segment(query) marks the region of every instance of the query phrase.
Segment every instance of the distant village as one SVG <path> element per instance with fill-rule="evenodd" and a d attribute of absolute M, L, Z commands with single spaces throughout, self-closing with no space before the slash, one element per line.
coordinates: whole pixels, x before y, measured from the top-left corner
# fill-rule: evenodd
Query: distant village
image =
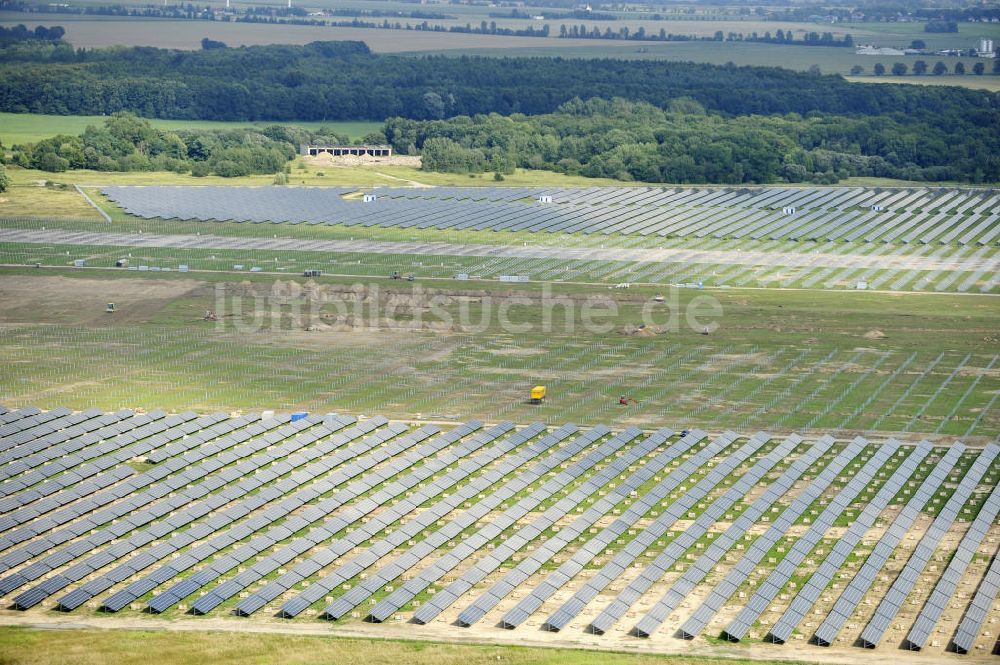
<path fill-rule="evenodd" d="M 859 45 L 856 49 L 857 55 L 874 56 L 924 56 L 928 55 L 949 56 L 962 56 L 994 59 L 998 56 L 993 39 L 981 38 L 974 47 L 966 49 L 947 49 L 933 50 L 922 48 L 918 40 L 913 47 L 904 49 L 888 47 L 881 47 L 869 44 Z"/>

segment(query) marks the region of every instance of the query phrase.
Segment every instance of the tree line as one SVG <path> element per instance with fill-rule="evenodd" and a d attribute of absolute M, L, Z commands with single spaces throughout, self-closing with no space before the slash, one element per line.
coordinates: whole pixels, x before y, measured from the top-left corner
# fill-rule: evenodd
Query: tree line
<path fill-rule="evenodd" d="M 532 116 L 461 116 L 435 122 L 395 118 L 385 122 L 385 136 L 397 152 L 422 155 L 423 169 L 453 172 L 495 172 L 500 177 L 518 167 L 624 180 L 677 183 L 745 183 L 810 182 L 829 185 L 850 176 L 876 176 L 911 180 L 995 182 L 1000 179 L 1000 139 L 987 128 L 957 143 L 947 132 L 927 126 L 909 127 L 889 118 L 809 115 L 727 117 L 707 112 L 696 100 L 679 98 L 663 110 L 647 103 L 615 99 L 571 100 L 551 114 Z"/>
<path fill-rule="evenodd" d="M 850 176 L 870 176 L 932 181 L 969 180 L 976 182 L 1000 181 L 997 139 L 980 134 L 956 146 L 941 132 L 928 127 L 918 136 L 887 118 L 846 118 L 842 116 L 727 116 L 708 112 L 692 98 L 678 98 L 665 110 L 643 102 L 614 99 L 570 100 L 551 114 L 502 116 L 495 114 L 427 121 L 397 118 L 387 120 L 382 131 L 364 138 L 366 142 L 389 142 L 399 154 L 421 154 L 424 170 L 464 173 L 494 172 L 499 179 L 516 168 L 542 169 L 575 175 L 633 181 L 708 184 L 807 182 L 830 185 Z M 121 111 L 76 136 L 59 135 L 33 144 L 13 146 L 13 164 L 51 172 L 79 169 L 106 171 L 164 171 L 228 177 L 287 172 L 300 143 L 349 143 L 349 138 L 327 131 L 311 131 L 292 126 L 273 125 L 258 129 L 164 131 L 132 114 Z"/>
<path fill-rule="evenodd" d="M 260 129 L 246 128 L 223 130 L 189 130 L 167 131 L 156 129 L 146 120 L 127 112 L 118 112 L 105 119 L 103 124 L 90 126 L 79 136 L 60 135 L 29 144 L 12 146 L 12 164 L 52 172 L 61 172 L 72 169 L 88 169 L 102 171 L 168 171 L 203 176 L 213 174 L 226 177 L 287 172 L 289 161 L 298 154 L 298 144 L 311 142 L 346 143 L 349 139 L 331 132 L 312 132 L 300 128 L 274 125 Z"/>
<path fill-rule="evenodd" d="M 929 74 L 937 76 L 949 74 L 948 65 L 941 61 L 936 62 L 931 68 L 925 60 L 917 60 L 913 62 L 912 69 L 905 63 L 899 62 L 893 63 L 889 69 L 883 63 L 876 63 L 872 71 L 877 76 L 885 75 L 887 71 L 896 76 L 903 76 L 909 73 L 918 76 Z M 981 58 L 968 67 L 962 62 L 956 62 L 952 70 L 955 75 L 964 75 L 970 72 L 975 75 L 983 75 L 986 71 L 986 65 Z M 992 59 L 991 70 L 993 74 L 1000 74 L 1000 59 Z M 851 74 L 856 76 L 865 73 L 864 67 L 856 65 L 851 68 Z"/>
<path fill-rule="evenodd" d="M 17 42 L 32 41 L 55 42 L 60 41 L 65 34 L 65 29 L 61 26 L 46 27 L 41 25 L 36 26 L 33 30 L 29 30 L 24 24 L 19 24 L 9 28 L 4 26 L 0 26 L 0 44 L 7 44 Z"/>

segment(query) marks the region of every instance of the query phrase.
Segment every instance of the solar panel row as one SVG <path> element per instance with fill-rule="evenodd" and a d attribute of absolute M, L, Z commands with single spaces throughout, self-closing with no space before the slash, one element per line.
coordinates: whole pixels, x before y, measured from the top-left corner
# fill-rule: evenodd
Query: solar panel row
<path fill-rule="evenodd" d="M 853 474 L 849 482 L 811 524 L 807 530 L 795 541 L 787 555 L 782 558 L 775 569 L 753 594 L 739 613 L 724 629 L 723 637 L 731 641 L 740 641 L 747 633 L 753 624 L 766 609 L 793 575 L 798 567 L 816 546 L 842 513 L 875 478 L 877 473 L 888 462 L 898 449 L 898 442 L 891 441 L 881 445 L 860 470 Z"/>
<path fill-rule="evenodd" d="M 270 452 L 262 452 L 272 444 L 266 436 L 229 452 L 229 445 L 202 446 L 186 455 L 201 463 L 187 467 L 181 459 L 176 460 L 187 469 L 168 478 L 158 486 L 152 486 L 145 494 L 154 497 L 176 492 L 176 494 L 145 509 L 121 515 L 120 521 L 90 538 L 120 539 L 132 530 L 145 526 L 158 519 L 162 521 L 106 548 L 99 550 L 64 572 L 23 593 L 14 599 L 16 609 L 28 609 L 45 598 L 101 568 L 162 536 L 165 526 L 168 533 L 178 529 L 275 479 L 280 471 L 271 467 L 275 459 Z M 306 432 L 301 431 L 316 423 L 301 420 L 278 429 L 273 433 L 282 439 L 295 435 L 273 450 L 275 454 L 285 456 L 329 434 L 326 422 Z M 35 565 L 30 576 L 21 572 L 21 585 L 52 570 L 46 558 Z M 208 479 L 209 474 L 226 466 L 232 473 L 228 479 L 223 472 Z M 139 493 L 136 503 L 142 504 L 145 497 Z M 39 590 L 44 584 L 44 596 Z M 168 467 L 168 462 L 158 469 Z"/>
<path fill-rule="evenodd" d="M 624 498 L 623 492 L 600 499 L 556 536 L 543 546 L 553 554 L 570 543 L 574 538 L 584 543 L 575 552 L 501 619 L 501 626 L 511 629 L 523 622 L 550 597 L 582 570 L 584 566 L 604 551 L 617 538 L 679 486 L 698 464 L 707 460 L 725 448 L 736 438 L 735 434 L 725 433 L 713 440 L 663 478 L 657 480 L 655 474 L 669 464 L 680 463 L 680 457 L 707 436 L 704 431 L 696 430 L 689 433 L 657 456 L 648 464 L 631 477 L 628 486 L 637 489 L 652 478 L 656 484 L 632 504 L 620 517 L 588 539 L 584 535 L 589 528 L 609 510 Z"/>
<path fill-rule="evenodd" d="M 150 447 L 174 439 L 184 439 L 186 454 L 114 486 L 103 492 L 95 493 L 53 514 L 32 522 L 0 539 L 13 545 L 75 520 L 101 506 L 118 502 L 102 511 L 86 517 L 88 528 L 100 526 L 154 501 L 185 483 L 178 477 L 190 472 L 185 470 L 188 464 L 198 461 L 232 447 L 249 436 L 247 431 L 231 434 L 234 428 L 245 425 L 254 417 L 221 421 L 216 417 L 183 423 L 173 429 L 164 430 L 164 434 L 146 438 L 123 449 L 113 450 L 110 454 L 82 467 L 72 468 L 56 479 L 60 485 L 73 485 L 80 480 L 96 475 L 99 470 L 113 467 L 132 458 L 132 452 L 146 450 Z M 47 537 L 53 542 L 60 543 L 80 534 L 80 525 L 71 526 Z M 7 570 L 15 553 L 11 553 L 0 560 Z M 39 547 L 36 540 L 17 552 L 28 552 Z M 276 426 L 277 420 L 260 431 Z M 77 493 L 77 485 L 66 491 Z M 192 436 L 184 435 L 183 431 L 192 431 Z M 215 470 L 208 467 L 202 475 Z M 206 425 L 205 430 L 197 432 L 199 428 Z M 251 425 L 249 429 L 254 430 L 257 426 Z M 177 477 L 167 477 L 178 473 Z"/>
<path fill-rule="evenodd" d="M 593 440 L 606 436 L 608 430 L 601 428 L 590 436 L 586 435 L 577 439 L 577 444 L 529 470 L 528 475 L 518 476 L 507 483 L 491 496 L 481 496 L 481 501 L 442 526 L 442 528 L 389 564 L 378 569 L 372 576 L 388 579 L 397 571 L 412 568 L 427 556 L 446 544 L 518 494 L 525 491 L 546 473 L 552 474 L 557 465 L 564 469 L 512 508 L 505 508 L 503 518 L 504 522 L 528 509 L 570 482 L 582 472 L 597 463 L 601 453 L 617 451 L 635 436 L 619 435 L 606 442 L 598 450 L 569 465 L 569 460 L 587 448 Z M 396 611 L 434 580 L 422 584 L 409 581 L 399 590 L 392 593 L 372 610 L 373 619 L 383 620 Z M 481 528 L 473 537 L 483 539 L 487 535 Z M 338 618 L 332 606 L 328 618 Z M 437 566 L 438 570 L 445 571 L 448 566 Z M 460 561 L 456 556 L 455 565 Z"/>
<path fill-rule="evenodd" d="M 516 529 L 508 538 L 501 537 L 500 543 L 490 543 L 508 527 L 515 525 L 517 521 L 558 489 L 583 476 L 584 467 L 572 467 L 554 479 L 550 486 L 544 486 L 503 513 L 503 521 L 495 521 L 464 542 L 465 547 L 448 565 L 458 562 L 485 546 L 494 544 L 490 554 L 480 559 L 450 584 L 438 592 L 415 612 L 413 620 L 419 623 L 426 623 L 434 618 L 473 586 L 495 570 L 524 546 L 552 527 L 572 509 L 592 499 L 614 476 L 623 474 L 634 464 L 650 453 L 671 434 L 669 430 L 660 432 L 660 436 L 649 437 L 629 448 L 620 456 L 613 457 L 606 464 L 526 525 Z M 637 428 L 629 428 L 609 441 L 608 444 L 614 451 L 642 434 Z M 610 452 L 599 449 L 585 458 L 588 469 L 607 457 Z M 376 605 L 369 617 L 383 620 L 385 609 Z M 448 569 L 439 559 L 434 568 L 442 573 Z M 621 488 L 628 485 L 628 480 L 614 489 L 616 494 L 621 494 Z M 434 580 L 439 578 L 441 574 L 435 573 Z"/>
<path fill-rule="evenodd" d="M 168 540 L 157 545 L 151 550 L 129 559 L 106 575 L 90 581 L 59 599 L 57 608 L 69 612 L 117 583 L 129 578 L 157 562 L 208 536 L 214 537 L 186 554 L 191 558 L 206 558 L 239 539 L 230 531 L 228 540 L 219 530 L 258 510 L 272 520 L 303 505 L 305 501 L 316 496 L 316 487 L 296 492 L 299 487 L 348 459 L 344 446 L 349 441 L 384 423 L 377 419 L 366 421 L 362 427 L 354 428 L 347 433 L 330 436 L 352 422 L 352 418 L 340 417 L 334 421 L 326 420 L 319 427 L 298 435 L 295 441 L 304 443 L 308 447 L 283 445 L 275 446 L 265 453 L 248 459 L 243 468 L 254 473 L 245 473 L 229 487 L 202 504 L 188 507 L 189 515 L 196 518 L 184 524 L 174 521 L 179 528 L 190 526 L 186 531 L 176 533 Z M 232 503 L 216 512 L 216 496 Z M 253 529 L 241 524 L 239 535 L 245 538 Z M 141 532 L 132 536 L 130 540 L 140 542 L 146 539 Z M 105 603 L 105 612 L 119 609 Z M 266 464 L 266 473 L 256 472 Z M 276 483 L 267 484 L 275 477 L 281 478 Z M 197 516 L 202 513 L 211 516 L 206 519 Z M 128 594 L 123 593 L 117 600 L 123 600 Z M 283 500 L 275 505 L 269 505 L 279 499 Z"/>
<path fill-rule="evenodd" d="M 578 437 L 526 471 L 515 476 L 498 488 L 497 484 L 527 461 L 536 457 L 562 440 L 563 428 L 539 438 L 498 465 L 487 470 L 461 490 L 437 503 L 410 522 L 311 585 L 303 592 L 282 606 L 281 615 L 287 618 L 295 616 L 340 584 L 376 563 L 394 548 L 408 542 L 412 547 L 378 571 L 378 576 L 390 581 L 418 563 L 467 526 L 554 468 L 608 433 L 607 427 L 599 426 Z M 313 557 L 253 594 L 236 607 L 237 614 L 248 616 L 300 580 L 319 570 Z M 409 538 L 430 527 L 431 520 L 442 520 L 449 511 L 444 508 L 466 502 L 478 493 L 480 501 L 417 545 Z M 509 437 L 516 446 L 531 438 L 531 433 L 523 430 Z M 496 488 L 487 495 L 489 488 Z"/>
<path fill-rule="evenodd" d="M 368 462 L 373 464 L 368 473 L 315 506 L 313 510 L 291 523 L 275 525 L 231 553 L 229 558 L 215 562 L 209 571 L 203 570 L 175 587 L 153 597 L 148 604 L 149 611 L 161 612 L 191 594 L 190 585 L 195 584 L 194 591 L 218 580 L 220 575 L 245 562 L 286 539 L 293 534 L 309 527 L 309 533 L 293 540 L 272 555 L 266 556 L 231 579 L 219 584 L 192 604 L 192 613 L 204 614 L 318 543 L 359 520 L 378 506 L 370 499 L 355 505 L 316 527 L 315 522 L 328 517 L 330 513 L 360 496 L 385 480 L 401 473 L 412 463 L 405 459 L 397 460 L 376 468 L 375 463 L 387 460 L 389 451 L 383 448 L 368 456 Z M 401 445 L 408 448 L 432 438 L 440 430 L 433 426 L 425 426 L 416 431 L 405 435 Z M 419 450 L 431 455 L 454 442 L 462 433 L 450 434 L 435 439 Z M 361 471 L 364 467 L 352 465 L 352 470 Z"/>
<path fill-rule="evenodd" d="M 0 464 L 4 465 L 4 477 L 10 477 L 60 455 L 70 441 L 78 441 L 89 434 L 98 440 L 104 436 L 117 434 L 133 428 L 132 422 L 137 420 L 129 410 L 123 410 L 116 413 L 99 414 L 82 420 L 78 418 L 64 426 L 53 427 L 50 434 L 39 436 L 33 433 L 29 440 L 6 449 L 0 456 Z"/>
<path fill-rule="evenodd" d="M 841 238 L 846 226 L 857 227 L 852 237 L 873 240 L 929 243 L 946 234 L 950 240 L 987 221 L 1000 210 L 992 194 L 971 190 L 952 191 L 924 190 L 928 196 L 898 200 L 907 190 L 779 189 L 680 189 L 598 188 L 590 190 L 478 190 L 474 188 L 388 189 L 378 189 L 376 202 L 362 202 L 346 196 L 350 190 L 331 188 L 298 188 L 156 187 L 106 187 L 103 192 L 127 211 L 140 217 L 285 223 L 328 224 L 389 227 L 602 234 L 791 239 Z M 958 241 L 970 242 L 977 237 L 982 245 L 997 227 L 987 222 L 976 234 Z M 855 220 L 861 213 L 848 207 L 873 206 L 862 220 Z M 526 203 L 540 196 L 552 196 L 552 204 Z M 902 208 L 911 200 L 921 212 Z"/>
<path fill-rule="evenodd" d="M 457 621 L 460 626 L 470 626 L 503 600 L 509 594 L 538 570 L 550 559 L 565 547 L 589 525 L 594 522 L 587 516 L 581 516 L 572 524 L 546 540 L 494 585 L 460 613 Z M 645 496 L 631 506 L 621 518 L 623 523 L 629 521 L 630 513 L 655 504 L 651 497 Z M 643 476 L 648 476 L 662 468 L 659 461 L 653 460 L 643 471 Z M 635 476 L 624 484 L 626 488 L 638 487 L 635 482 L 640 479 Z M 603 508 L 595 503 L 592 509 L 595 514 L 600 514 Z M 666 456 L 660 458 L 666 463 Z"/>
<path fill-rule="evenodd" d="M 18 494 L 17 498 L 24 507 L 0 520 L 4 529 L 15 527 L 49 511 L 87 497 L 87 503 L 82 506 L 77 504 L 46 519 L 53 524 L 62 524 L 79 516 L 81 509 L 88 511 L 124 497 L 162 477 L 163 473 L 175 470 L 173 466 L 138 476 L 126 485 L 101 493 L 96 490 L 107 488 L 135 473 L 129 466 L 111 466 L 122 459 L 120 453 L 112 458 L 98 461 L 92 466 L 72 466 L 76 461 L 101 455 L 102 450 L 92 448 L 75 458 L 56 455 L 58 462 L 52 470 L 57 471 L 61 468 L 67 472 L 35 486 L 29 490 Z M 172 436 L 184 440 L 180 450 L 185 451 L 221 434 L 227 434 L 235 422 L 216 423 L 214 430 L 186 435 L 182 432 L 198 427 L 197 423 L 182 423 L 172 432 L 165 430 L 163 436 Z M 130 418 L 138 422 L 123 423 L 105 434 L 115 435 L 131 431 L 141 437 L 148 432 L 131 427 L 145 421 Z M 20 542 L 25 534 L 37 535 L 38 525 L 33 525 L 27 529 L 9 534 L 12 541 Z M 139 449 L 147 447 L 150 442 L 163 440 L 152 438 L 139 444 Z M 102 439 L 90 439 L 98 444 Z M 42 501 L 30 502 L 44 496 Z M 101 474 L 100 469 L 110 469 Z"/>
<path fill-rule="evenodd" d="M 395 541 L 401 543 L 413 537 L 432 523 L 442 519 L 463 501 L 486 490 L 489 486 L 487 479 L 480 477 L 454 494 L 437 503 L 422 514 L 409 521 L 406 526 L 393 532 L 396 541 L 384 540 L 353 562 L 354 566 L 343 566 L 319 581 L 320 588 L 315 593 L 310 585 L 310 598 L 320 599 L 319 591 L 328 592 L 376 562 L 382 550 L 387 554 Z M 381 588 L 394 580 L 404 570 L 397 561 L 393 564 L 383 565 L 377 572 L 349 590 L 324 610 L 324 618 L 339 619 Z M 472 460 L 468 469 L 457 468 L 458 475 L 464 477 L 520 446 L 524 442 L 513 438 L 490 450 L 482 459 Z M 566 425 L 544 437 L 539 443 L 543 451 L 563 441 L 578 430 L 575 426 Z M 305 610 L 306 598 L 301 595 L 282 606 L 282 616 L 293 617 L 298 606 Z M 588 446 L 608 433 L 601 427 L 580 437 L 582 446 Z M 339 557 L 343 552 L 332 552 Z M 430 499 L 428 494 L 423 500 Z"/>
<path fill-rule="evenodd" d="M 56 476 L 55 480 L 62 486 L 69 487 L 106 469 L 110 469 L 171 440 L 178 439 L 204 428 L 204 434 L 211 438 L 231 431 L 230 425 L 222 422 L 223 417 L 218 414 L 195 419 L 193 413 L 167 417 L 91 447 L 82 455 L 68 455 L 45 467 L 45 477 Z M 67 524 L 66 528 L 32 541 L 0 558 L 0 571 L 4 571 L 50 549 L 121 516 L 140 505 L 131 493 L 151 479 L 158 480 L 175 469 L 159 468 L 131 478 L 104 494 L 114 500 L 125 497 L 127 501 L 81 519 L 82 515 L 102 506 L 102 496 L 96 495 L 89 496 L 63 510 L 29 524 L 0 538 L 0 550 L 7 549 L 45 531 Z M 4 593 L 2 583 L 0 583 L 0 593 Z"/>
<path fill-rule="evenodd" d="M 349 532 L 329 545 L 331 550 L 345 552 L 415 508 L 417 491 L 400 500 L 395 499 L 419 484 L 432 478 L 451 464 L 480 449 L 495 438 L 495 432 L 472 438 L 458 445 L 453 445 L 473 430 L 468 427 L 460 427 L 436 438 L 431 445 L 438 449 L 437 457 L 424 456 L 424 463 L 412 472 L 396 479 L 372 495 L 361 500 L 311 532 L 312 542 L 294 541 L 274 555 L 275 562 L 286 563 L 294 557 L 302 554 L 322 539 L 335 537 L 338 532 L 346 528 Z M 203 613 L 238 592 L 237 584 L 244 589 L 251 581 L 256 581 L 258 571 L 267 574 L 278 566 L 270 563 L 263 571 L 259 561 L 256 566 L 237 577 L 238 582 L 230 581 L 217 587 L 205 597 L 199 598 L 191 609 L 196 613 Z M 412 465 L 396 462 L 389 465 L 388 477 L 401 474 Z M 390 500 L 393 505 L 366 522 L 366 516 Z M 446 475 L 430 481 L 430 485 L 439 492 L 446 488 L 441 485 Z M 544 428 L 538 424 L 529 428 L 532 437 Z M 352 530 L 347 526 L 359 521 L 364 525 Z M 513 445 L 508 442 L 501 442 L 500 447 Z M 375 486 L 369 482 L 368 490 Z"/>
<path fill-rule="evenodd" d="M 37 409 L 29 410 L 25 410 L 19 418 L 11 418 L 9 422 L 0 426 L 0 442 L 4 442 L 20 433 L 31 429 L 46 422 L 57 421 L 73 413 L 70 409 L 63 407 L 58 408 L 43 412 Z"/>
<path fill-rule="evenodd" d="M 20 429 L 15 433 L 0 437 L 0 449 L 6 453 L 1 460 L 5 461 L 12 448 L 28 442 L 38 442 L 46 440 L 46 436 L 69 427 L 75 426 L 90 420 L 104 416 L 103 412 L 97 409 L 90 409 L 75 413 L 67 409 L 55 409 L 32 418 L 31 426 Z M 22 455 L 19 451 L 16 456 L 21 457 Z"/>
<path fill-rule="evenodd" d="M 320 478 L 306 487 L 296 491 L 266 513 L 269 519 L 253 522 L 238 520 L 252 514 L 246 507 L 236 506 L 230 511 L 215 515 L 204 522 L 214 532 L 212 538 L 105 599 L 101 606 L 104 611 L 116 612 L 158 586 L 214 556 L 206 582 L 214 579 L 210 573 L 221 574 L 240 563 L 237 559 L 220 553 L 267 527 L 284 514 L 288 514 L 325 495 L 344 483 L 366 471 L 388 457 L 403 451 L 414 444 L 414 440 L 396 438 L 407 429 L 398 423 L 388 425 L 384 418 L 379 417 L 363 421 L 331 438 L 327 444 L 337 450 L 297 473 Z M 291 521 L 283 523 L 285 528 L 305 527 L 309 525 L 308 517 L 317 506 L 312 506 Z M 334 473 L 320 476 L 324 467 L 338 470 Z M 300 476 L 293 474 L 288 477 L 298 485 Z"/>
<path fill-rule="evenodd" d="M 952 647 L 957 653 L 967 654 L 972 650 L 973 644 L 988 616 L 991 608 L 1000 590 L 1000 556 L 995 555 L 987 572 L 977 589 L 975 594 L 964 614 L 952 642 Z"/>
<path fill-rule="evenodd" d="M 794 498 L 789 506 L 781 512 L 764 534 L 753 540 L 748 550 L 721 582 L 714 587 L 710 594 L 684 623 L 678 631 L 678 636 L 690 640 L 698 634 L 751 573 L 767 553 L 832 482 L 848 463 L 862 452 L 866 442 L 858 436 L 838 456 L 817 475 L 816 479 Z"/>

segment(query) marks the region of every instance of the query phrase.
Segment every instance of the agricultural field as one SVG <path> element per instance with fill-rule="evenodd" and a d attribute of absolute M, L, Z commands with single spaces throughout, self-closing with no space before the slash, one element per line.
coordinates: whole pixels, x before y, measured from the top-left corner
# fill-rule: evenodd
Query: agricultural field
<path fill-rule="evenodd" d="M 572 20 L 541 21 L 488 18 L 485 13 L 461 15 L 457 20 L 431 20 L 432 25 L 464 25 L 482 20 L 496 21 L 498 26 L 521 29 L 549 24 L 552 36 L 547 38 L 355 28 L 184 21 L 161 19 L 149 20 L 68 15 L 51 17 L 67 28 L 66 39 L 75 46 L 89 48 L 119 45 L 190 49 L 199 48 L 202 37 L 223 41 L 231 46 L 269 44 L 303 44 L 319 40 L 364 40 L 375 53 L 549 57 L 651 59 L 670 61 L 786 67 L 805 71 L 816 65 L 823 73 L 847 74 L 858 64 L 870 75 L 875 64 L 912 63 L 916 56 L 859 56 L 850 48 L 818 47 L 731 42 L 625 42 L 613 40 L 557 38 L 560 24 L 575 24 Z M 751 33 L 781 30 L 831 32 L 839 39 L 850 32 L 856 44 L 874 43 L 880 46 L 905 47 L 914 39 L 923 39 L 930 48 L 972 48 L 980 37 L 1000 38 L 1000 27 L 988 24 L 962 24 L 958 34 L 930 34 L 922 32 L 922 24 L 857 24 L 841 25 L 730 20 L 677 20 L 627 19 L 604 23 L 588 21 L 588 27 L 657 31 L 708 37 L 717 31 Z M 990 76 L 976 77 L 958 77 L 904 77 L 898 82 L 982 87 Z M 38 24 L 38 15 L 0 12 L 1 25 Z M 974 59 L 927 55 L 923 60 L 942 61 L 952 70 L 959 60 L 970 68 Z M 445 13 L 451 13 L 457 7 L 448 6 Z"/>
<path fill-rule="evenodd" d="M 374 52 L 387 54 L 411 51 L 435 51 L 443 48 L 466 49 L 481 45 L 485 39 L 503 48 L 531 47 L 548 41 L 569 46 L 601 45 L 602 40 L 548 40 L 531 37 L 495 36 L 339 27 L 234 23 L 166 19 L 138 20 L 128 18 L 56 16 L 57 21 L 67 29 L 66 41 L 77 47 L 91 48 L 113 46 L 148 46 L 189 50 L 199 49 L 202 38 L 208 37 L 234 47 L 270 44 L 305 44 L 316 41 L 364 41 Z M 25 15 L 14 12 L 0 12 L 0 25 L 39 24 L 37 15 Z M 50 25 L 54 22 L 46 17 L 45 24 Z"/>
<path fill-rule="evenodd" d="M 918 58 L 911 56 L 873 56 L 857 55 L 853 49 L 814 47 L 733 42 L 677 42 L 623 43 L 619 41 L 589 40 L 594 44 L 572 45 L 562 43 L 574 40 L 557 40 L 554 42 L 514 49 L 491 45 L 485 41 L 472 48 L 450 49 L 441 48 L 432 50 L 431 54 L 458 57 L 466 55 L 497 57 L 511 56 L 528 57 L 609 58 L 645 60 L 661 60 L 667 62 L 696 62 L 720 65 L 731 64 L 784 68 L 805 71 L 817 66 L 821 73 L 847 75 L 856 64 L 871 76 L 876 62 L 885 65 L 888 71 L 896 61 L 910 64 Z M 898 77 L 897 83 L 912 83 L 967 86 L 988 85 L 982 81 L 998 78 L 988 75 L 977 77 L 970 75 L 942 77 Z M 935 63 L 940 60 L 953 70 L 954 64 L 961 61 L 970 69 L 974 59 L 948 56 L 927 56 L 922 59 Z M 412 50 L 407 55 L 422 55 L 422 51 Z M 858 77 L 867 83 L 869 77 Z M 886 82 L 884 77 L 878 77 L 879 82 Z"/>

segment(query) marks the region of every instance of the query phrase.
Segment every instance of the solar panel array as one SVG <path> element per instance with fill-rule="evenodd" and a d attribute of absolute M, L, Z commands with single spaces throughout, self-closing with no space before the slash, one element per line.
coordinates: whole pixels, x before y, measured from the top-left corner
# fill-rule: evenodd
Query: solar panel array
<path fill-rule="evenodd" d="M 832 528 L 838 517 L 857 497 L 896 451 L 898 445 L 893 441 L 881 446 L 860 471 L 852 475 L 848 485 L 836 495 L 830 504 L 809 526 L 805 533 L 796 540 L 790 551 L 780 562 L 772 573 L 751 597 L 739 614 L 724 629 L 723 634 L 729 641 L 738 641 L 746 636 L 755 621 L 775 598 L 810 552 L 814 549 L 828 530 Z"/>
<path fill-rule="evenodd" d="M 921 539 L 914 551 L 893 583 L 878 605 L 874 615 L 859 637 L 860 644 L 867 648 L 875 648 L 911 591 L 933 555 L 939 543 L 958 516 L 960 511 L 1000 451 L 1000 447 L 990 444 L 978 457 L 970 469 L 963 475 L 958 487 L 953 493 L 944 507 Z"/>
<path fill-rule="evenodd" d="M 918 243 L 995 244 L 1000 236 L 1000 193 L 982 189 L 778 188 L 590 188 L 586 189 L 464 188 L 379 188 L 374 201 L 363 201 L 358 192 L 343 188 L 207 187 L 165 186 L 110 186 L 101 191 L 129 214 L 139 217 L 190 220 L 227 220 L 249 223 L 326 224 L 369 227 L 657 236 Z"/>
<path fill-rule="evenodd" d="M 602 590 L 611 583 L 640 555 L 646 552 L 649 546 L 679 520 L 686 512 L 768 440 L 768 435 L 755 435 L 743 446 L 712 469 L 706 476 L 661 514 L 633 540 L 619 552 L 592 578 L 546 620 L 545 627 L 549 630 L 561 630 Z M 694 457 L 685 462 L 677 471 L 690 477 L 703 462 Z M 731 433 L 729 438 L 736 438 Z"/>
<path fill-rule="evenodd" d="M 904 646 L 912 650 L 919 650 L 923 648 L 941 615 L 944 611 L 969 565 L 992 525 L 1000 512 L 1000 484 L 993 490 L 962 540 L 954 556 L 938 581 L 907 636 Z M 965 646 L 963 650 L 968 651 L 968 646 L 975 637 L 971 632 L 973 623 L 969 622 L 967 630 L 963 631 L 965 624 L 960 627 L 959 634 L 955 639 L 956 646 L 960 641 Z"/>
<path fill-rule="evenodd" d="M 998 558 L 983 575 L 973 564 L 986 543 L 994 543 L 1000 511 L 1000 446 L 881 443 L 753 434 L 625 430 L 593 427 L 466 423 L 446 428 L 332 414 L 292 420 L 288 416 L 43 410 L 30 408 L 0 411 L 0 592 L 16 610 L 220 614 L 381 621 L 397 620 L 512 630 L 532 626 L 554 631 L 653 637 L 666 622 L 690 639 L 714 625 L 730 641 L 759 637 L 768 612 L 782 612 L 763 639 L 778 645 L 791 639 L 881 518 L 890 521 L 815 633 L 816 644 L 835 644 L 848 622 L 864 616 L 864 630 L 847 636 L 870 648 L 882 644 L 950 533 L 961 527 L 956 549 L 914 619 L 906 619 L 904 649 L 923 650 L 933 633 L 946 631 L 954 651 L 973 651 L 1000 587 Z M 946 609 L 964 601 L 958 591 L 972 576 L 979 585 L 956 630 L 949 627 Z M 834 545 L 783 609 L 785 595 L 831 537 Z M 871 614 L 862 603 L 880 575 L 888 583 Z M 935 516 L 929 528 L 916 540 L 910 530 L 929 509 Z M 900 551 L 906 563 L 889 581 L 886 563 Z M 705 600 L 690 610 L 684 604 L 700 586 Z M 636 622 L 623 622 L 638 606 L 647 608 Z M 724 609 L 739 592 L 734 614 Z"/>
<path fill-rule="evenodd" d="M 936 465 L 881 538 L 858 572 L 851 580 L 813 636 L 813 642 L 823 646 L 830 646 L 843 626 L 851 616 L 865 594 L 875 582 L 876 577 L 918 516 L 921 509 L 933 496 L 957 462 L 964 449 L 963 444 L 955 444 Z"/>
<path fill-rule="evenodd" d="M 708 506 L 706 510 L 653 560 L 634 581 L 629 584 L 588 626 L 588 632 L 601 635 L 608 631 L 646 591 L 659 581 L 681 557 L 690 548 L 739 501 L 779 462 L 792 453 L 802 440 L 796 434 L 786 438 L 783 443 L 773 449 L 749 470 L 721 496 Z"/>
<path fill-rule="evenodd" d="M 856 519 L 852 522 L 847 531 L 836 543 L 829 554 L 822 562 L 771 629 L 765 639 L 770 642 L 781 644 L 790 639 L 793 631 L 802 621 L 809 609 L 819 600 L 820 596 L 882 512 L 916 470 L 919 464 L 932 450 L 932 445 L 924 440 L 914 448 Z"/>
<path fill-rule="evenodd" d="M 865 443 L 862 439 L 856 438 L 804 489 L 778 517 L 762 536 L 753 540 L 749 549 L 723 581 L 714 587 L 709 595 L 681 627 L 678 631 L 678 636 L 688 640 L 696 636 L 729 598 L 749 576 L 769 551 L 807 509 L 831 484 L 839 473 L 863 450 Z"/>

